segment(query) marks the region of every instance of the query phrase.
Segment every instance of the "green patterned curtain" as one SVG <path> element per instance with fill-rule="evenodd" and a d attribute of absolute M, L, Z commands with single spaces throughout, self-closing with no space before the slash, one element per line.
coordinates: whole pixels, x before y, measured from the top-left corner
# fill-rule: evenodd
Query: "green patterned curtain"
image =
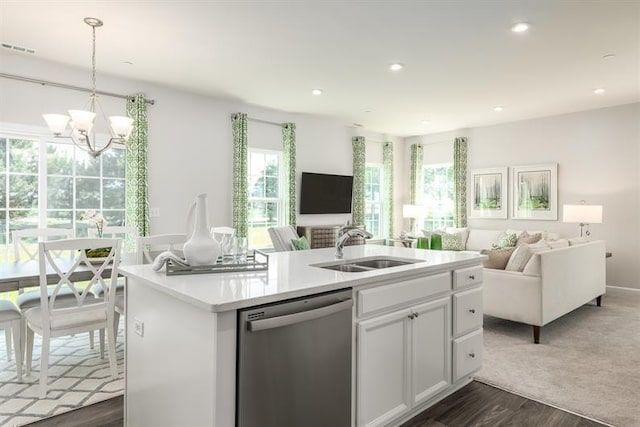
<path fill-rule="evenodd" d="M 133 119 L 133 128 L 125 147 L 126 179 L 126 205 L 125 222 L 127 226 L 136 226 L 140 236 L 147 236 L 149 232 L 149 223 L 148 176 L 148 123 L 146 107 L 146 100 L 144 94 L 137 94 L 129 97 L 126 102 L 127 116 Z M 128 247 L 136 242 L 127 242 Z"/>
<path fill-rule="evenodd" d="M 248 225 L 248 187 L 247 154 L 248 150 L 247 129 L 247 113 L 236 113 L 231 116 L 232 120 L 233 140 L 233 226 L 236 230 L 236 236 L 241 237 L 247 237 Z"/>
<path fill-rule="evenodd" d="M 295 131 L 297 126 L 293 123 L 286 123 L 282 125 L 283 151 L 284 163 L 285 189 L 287 197 L 285 209 L 285 218 L 287 218 L 289 224 L 295 228 L 296 224 L 296 138 Z"/>
<path fill-rule="evenodd" d="M 420 144 L 412 144 L 410 148 L 410 187 L 409 200 L 410 204 L 414 205 L 418 203 L 422 196 L 422 190 L 423 150 L 423 146 Z M 415 220 L 413 217 L 410 221 L 410 230 L 415 230 Z"/>
<path fill-rule="evenodd" d="M 352 215 L 352 223 L 355 225 L 364 225 L 365 217 L 365 153 L 366 149 L 365 142 L 365 138 L 361 136 L 352 137 L 353 155 L 353 174 Z"/>
<path fill-rule="evenodd" d="M 383 213 L 384 217 L 383 220 L 386 225 L 387 238 L 391 238 L 394 236 L 393 227 L 394 223 L 393 206 L 393 178 L 394 174 L 393 161 L 393 142 L 385 142 L 383 145 L 383 189 L 384 198 L 383 203 Z"/>
<path fill-rule="evenodd" d="M 453 165 L 455 188 L 455 221 L 456 227 L 467 227 L 467 139 L 464 137 L 457 137 L 454 142 L 454 167 Z"/>

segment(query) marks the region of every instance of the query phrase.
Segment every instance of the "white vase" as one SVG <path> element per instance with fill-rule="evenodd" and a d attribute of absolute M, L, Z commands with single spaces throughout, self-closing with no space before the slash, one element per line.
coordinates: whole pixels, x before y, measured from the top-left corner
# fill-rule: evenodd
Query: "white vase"
<path fill-rule="evenodd" d="M 184 245 L 183 250 L 187 263 L 191 266 L 195 266 L 212 265 L 216 263 L 217 259 L 221 252 L 219 243 L 211 236 L 208 223 L 207 194 L 201 194 L 197 196 L 195 207 L 195 221 L 192 234 L 190 238 Z"/>

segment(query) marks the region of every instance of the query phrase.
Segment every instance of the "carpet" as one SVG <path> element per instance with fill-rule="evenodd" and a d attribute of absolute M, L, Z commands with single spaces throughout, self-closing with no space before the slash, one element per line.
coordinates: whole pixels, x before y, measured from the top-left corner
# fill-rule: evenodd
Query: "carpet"
<path fill-rule="evenodd" d="M 51 340 L 48 391 L 46 399 L 39 399 L 40 337 L 36 335 L 34 347 L 34 361 L 31 375 L 23 377 L 23 382 L 18 382 L 15 366 L 15 359 L 7 363 L 4 333 L 0 333 L 0 426 L 19 426 L 123 394 L 124 390 L 124 356 L 123 321 L 121 321 L 116 349 L 119 375 L 117 379 L 113 379 L 110 374 L 107 356 L 108 346 L 105 352 L 105 359 L 100 359 L 98 339 L 98 332 L 95 333 L 96 342 L 94 350 L 90 349 L 88 334 L 84 333 L 75 336 L 55 338 Z"/>
<path fill-rule="evenodd" d="M 542 328 L 540 344 L 533 344 L 531 326 L 485 316 L 484 321 L 484 361 L 482 370 L 475 376 L 477 380 L 556 407 L 618 427 L 640 427 L 640 292 L 617 288 L 607 288 L 607 294 L 603 296 L 602 307 L 597 307 L 594 302 L 581 307 Z"/>

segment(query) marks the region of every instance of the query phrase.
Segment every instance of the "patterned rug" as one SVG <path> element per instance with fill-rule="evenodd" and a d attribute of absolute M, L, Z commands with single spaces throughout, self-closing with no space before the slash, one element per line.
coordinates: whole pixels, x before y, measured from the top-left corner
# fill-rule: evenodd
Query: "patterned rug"
<path fill-rule="evenodd" d="M 23 382 L 18 382 L 14 357 L 11 362 L 7 362 L 4 333 L 0 333 L 0 426 L 21 426 L 41 419 L 123 394 L 124 390 L 124 344 L 123 331 L 124 321 L 122 319 L 117 340 L 116 353 L 119 374 L 117 379 L 111 378 L 106 348 L 104 359 L 100 359 L 98 339 L 98 332 L 95 333 L 95 348 L 90 350 L 88 334 L 84 333 L 71 337 L 52 338 L 49 371 L 48 393 L 46 399 L 39 399 L 40 346 L 42 340 L 36 334 L 33 356 L 34 360 L 31 374 L 23 377 Z"/>

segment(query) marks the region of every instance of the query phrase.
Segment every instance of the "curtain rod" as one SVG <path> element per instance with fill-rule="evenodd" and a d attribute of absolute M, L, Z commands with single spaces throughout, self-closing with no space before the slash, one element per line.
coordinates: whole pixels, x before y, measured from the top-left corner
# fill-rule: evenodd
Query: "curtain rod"
<path fill-rule="evenodd" d="M 89 93 L 93 90 L 86 88 L 65 84 L 42 80 L 21 76 L 3 73 L 0 73 L 0 77 L 39 84 L 43 86 L 49 86 L 73 90 L 85 92 Z M 129 99 L 129 96 L 117 94 L 109 92 L 100 91 L 96 91 L 97 94 L 118 98 L 125 99 Z M 147 103 L 151 105 L 155 105 L 155 100 L 145 99 L 145 103 Z"/>
<path fill-rule="evenodd" d="M 270 121 L 259 119 L 248 117 L 247 116 L 247 120 L 261 123 L 266 124 L 275 125 L 279 127 L 283 127 L 285 125 L 282 123 L 272 122 Z"/>

